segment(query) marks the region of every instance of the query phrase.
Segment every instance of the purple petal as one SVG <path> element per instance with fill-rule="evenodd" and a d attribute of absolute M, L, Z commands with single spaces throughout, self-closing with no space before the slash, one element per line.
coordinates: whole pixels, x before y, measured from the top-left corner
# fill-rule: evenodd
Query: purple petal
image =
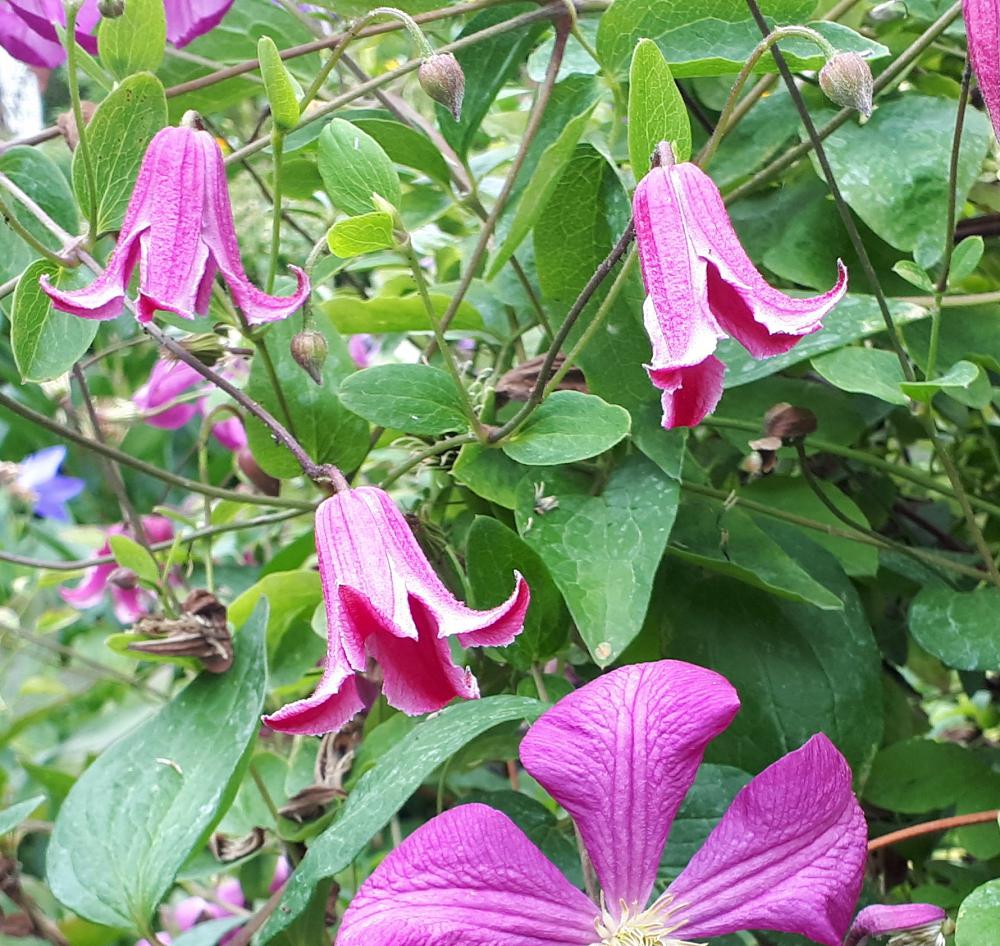
<path fill-rule="evenodd" d="M 147 604 L 148 596 L 140 587 L 125 589 L 111 585 L 110 590 L 114 614 L 121 624 L 133 624 L 149 611 Z"/>
<path fill-rule="evenodd" d="M 133 404 L 145 414 L 174 401 L 193 387 L 202 383 L 203 379 L 197 371 L 183 362 L 160 359 L 154 365 L 146 384 L 139 388 L 133 397 Z M 145 417 L 145 422 L 160 429 L 176 429 L 187 423 L 198 412 L 198 405 L 193 401 L 174 405 Z"/>
<path fill-rule="evenodd" d="M 609 910 L 617 917 L 622 900 L 628 908 L 644 906 L 651 891 L 666 838 L 675 815 L 695 777 L 707 743 L 727 727 L 740 706 L 736 691 L 720 674 L 690 664 L 670 660 L 624 667 L 606 674 L 562 699 L 533 725 L 522 742 L 520 753 L 524 766 L 574 818 L 601 883 Z"/>
<path fill-rule="evenodd" d="M 798 933 L 826 946 L 840 946 L 861 888 L 866 857 L 867 825 L 851 788 L 851 771 L 845 759 L 825 735 L 819 734 L 760 773 L 739 794 L 700 850 L 657 903 L 675 919 L 684 921 L 678 935 L 695 940 L 751 929 Z"/>
<path fill-rule="evenodd" d="M 221 445 L 232 452 L 236 452 L 248 446 L 248 440 L 243 422 L 239 418 L 231 417 L 230 418 L 214 425 L 212 429 L 212 434 Z"/>
<path fill-rule="evenodd" d="M 103 564 L 87 570 L 81 583 L 72 589 L 60 589 L 60 597 L 74 608 L 84 610 L 94 606 L 102 600 L 108 583 L 108 578 L 117 566 L 113 563 Z M 110 546 L 105 546 L 97 554 L 102 555 L 109 554 Z"/>
<path fill-rule="evenodd" d="M 83 480 L 73 477 L 55 476 L 46 483 L 39 485 L 36 490 L 35 514 L 43 518 L 64 522 L 68 521 L 69 515 L 66 503 L 81 493 L 84 489 L 86 484 Z"/>
<path fill-rule="evenodd" d="M 45 41 L 56 44 L 61 43 L 55 28 L 56 24 L 65 27 L 66 23 L 65 7 L 62 0 L 8 0 L 10 7 L 19 16 Z M 80 46 L 93 55 L 97 53 L 97 40 L 93 33 L 100 19 L 100 14 L 97 7 L 97 0 L 84 0 L 77 17 L 76 39 Z"/>
<path fill-rule="evenodd" d="M 359 890 L 342 920 L 336 946 L 587 946 L 595 942 L 596 907 L 559 872 L 508 817 L 484 805 L 472 804 L 452 809 L 426 823 L 389 854 Z"/>
<path fill-rule="evenodd" d="M 167 28 L 167 39 L 177 47 L 183 47 L 198 37 L 208 32 L 220 23 L 235 0 L 165 0 Z"/>
<path fill-rule="evenodd" d="M 30 66 L 53 69 L 60 65 L 66 58 L 65 50 L 60 44 L 43 38 L 20 16 L 5 5 L 0 5 L 0 47 L 4 48 L 12 57 Z"/>
<path fill-rule="evenodd" d="M 24 458 L 18 465 L 17 485 L 25 489 L 32 490 L 54 478 L 66 456 L 66 446 L 58 445 L 43 449 Z"/>
<path fill-rule="evenodd" d="M 963 0 L 963 9 L 968 41 L 968 52 L 972 69 L 985 102 L 996 134 L 1000 138 L 1000 0 Z"/>
<path fill-rule="evenodd" d="M 947 913 L 939 907 L 933 905 L 921 904 L 877 905 L 866 907 L 858 913 L 844 942 L 844 946 L 865 946 L 870 937 L 888 935 L 903 931 L 925 927 L 939 927 L 947 917 Z"/>
<path fill-rule="evenodd" d="M 343 659 L 329 652 L 338 645 L 331 637 L 323 675 L 312 694 L 307 698 L 287 704 L 274 713 L 263 717 L 263 722 L 273 730 L 293 734 L 319 735 L 337 731 L 365 706 L 359 694 L 354 672 Z"/>
<path fill-rule="evenodd" d="M 192 896 L 182 899 L 172 911 L 172 920 L 182 932 L 190 929 L 209 916 L 209 902 L 200 896 Z"/>

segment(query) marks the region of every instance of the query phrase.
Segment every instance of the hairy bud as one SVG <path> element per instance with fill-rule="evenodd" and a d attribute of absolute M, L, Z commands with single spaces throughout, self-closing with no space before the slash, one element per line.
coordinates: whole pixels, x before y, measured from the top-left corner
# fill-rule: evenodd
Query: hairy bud
<path fill-rule="evenodd" d="M 421 87 L 428 96 L 448 109 L 457 122 L 460 118 L 464 96 L 465 84 L 464 74 L 456 58 L 450 53 L 433 54 L 425 59 L 419 68 L 418 76 Z"/>
<path fill-rule="evenodd" d="M 859 54 L 852 52 L 834 54 L 819 72 L 819 85 L 827 97 L 834 103 L 843 107 L 854 108 L 866 119 L 871 116 L 873 105 L 873 77 L 867 61 Z"/>
<path fill-rule="evenodd" d="M 313 381 L 318 385 L 322 383 L 322 369 L 328 354 L 328 345 L 324 336 L 318 331 L 311 329 L 306 329 L 296 334 L 291 340 L 290 349 L 293 358 L 299 366 L 303 368 Z"/>
<path fill-rule="evenodd" d="M 125 11 L 125 0 L 98 0 L 98 9 L 102 17 L 108 19 L 115 19 L 122 16 Z"/>
<path fill-rule="evenodd" d="M 210 367 L 219 362 L 225 353 L 225 349 L 222 340 L 217 334 L 209 333 L 198 333 L 187 336 L 179 342 L 182 348 L 195 357 L 202 363 Z"/>

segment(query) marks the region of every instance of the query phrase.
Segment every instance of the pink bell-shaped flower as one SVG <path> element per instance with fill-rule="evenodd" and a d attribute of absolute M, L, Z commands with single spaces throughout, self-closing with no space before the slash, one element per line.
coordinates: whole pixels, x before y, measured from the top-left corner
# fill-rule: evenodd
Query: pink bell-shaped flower
<path fill-rule="evenodd" d="M 156 310 L 166 310 L 187 318 L 207 312 L 213 280 L 219 271 L 248 322 L 253 325 L 283 319 L 298 309 L 309 295 L 309 280 L 301 269 L 290 267 L 299 279 L 296 291 L 286 298 L 268 295 L 250 283 L 241 262 L 221 152 L 211 134 L 188 127 L 168 127 L 157 133 L 147 149 L 116 245 L 102 274 L 87 287 L 73 292 L 55 289 L 43 275 L 40 283 L 57 309 L 90 319 L 111 319 L 121 313 L 129 280 L 137 263 L 139 267 L 138 320 L 148 323 Z"/>
<path fill-rule="evenodd" d="M 296 734 L 320 734 L 337 730 L 365 705 L 356 680 L 372 657 L 381 667 L 383 692 L 389 704 L 412 716 L 440 709 L 454 697 L 477 698 L 478 684 L 470 671 L 453 664 L 448 638 L 455 636 L 462 647 L 505 646 L 521 632 L 531 593 L 523 578 L 515 572 L 515 590 L 507 601 L 493 609 L 476 612 L 455 599 L 437 577 L 405 519 L 388 494 L 376 487 L 362 487 L 341 492 L 319 505 L 316 517 L 316 545 L 327 616 L 328 649 L 322 678 L 311 696 L 285 706 L 263 720 L 271 729 Z"/>
<path fill-rule="evenodd" d="M 640 181 L 633 199 L 633 215 L 637 245 L 647 297 L 644 307 L 644 324 L 652 345 L 652 362 L 646 367 L 653 385 L 662 390 L 663 427 L 693 427 L 714 409 L 722 395 L 725 366 L 714 354 L 719 339 L 731 335 L 756 359 L 788 352 L 803 336 L 819 330 L 822 320 L 844 296 L 847 286 L 847 270 L 838 262 L 838 282 L 828 293 L 812 298 L 791 298 L 768 284 L 753 265 L 739 241 L 715 183 L 693 163 L 674 164 L 668 144 L 659 146 L 663 162 Z"/>

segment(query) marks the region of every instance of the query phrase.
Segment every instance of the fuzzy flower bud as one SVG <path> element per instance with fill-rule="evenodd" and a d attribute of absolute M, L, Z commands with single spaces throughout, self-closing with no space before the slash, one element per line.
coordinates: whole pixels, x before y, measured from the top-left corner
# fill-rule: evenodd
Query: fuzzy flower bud
<path fill-rule="evenodd" d="M 871 116 L 873 105 L 873 77 L 867 61 L 859 54 L 852 52 L 834 54 L 819 72 L 819 85 L 827 97 L 834 103 L 843 107 L 854 108 L 866 119 Z"/>
<path fill-rule="evenodd" d="M 124 0 L 98 0 L 98 9 L 102 17 L 108 19 L 115 19 L 122 16 L 125 10 L 125 4 Z"/>
<path fill-rule="evenodd" d="M 192 334 L 180 340 L 179 344 L 189 353 L 198 359 L 202 364 L 211 367 L 218 363 L 226 352 L 221 338 L 215 333 L 207 332 Z"/>
<path fill-rule="evenodd" d="M 318 385 L 322 383 L 322 369 L 328 354 L 328 345 L 324 335 L 312 329 L 307 329 L 298 333 L 291 339 L 290 347 L 292 356 L 298 365 L 303 368 L 313 381 Z"/>
<path fill-rule="evenodd" d="M 448 109 L 457 122 L 460 118 L 464 96 L 465 84 L 464 74 L 456 58 L 450 53 L 433 54 L 425 59 L 419 68 L 418 76 L 421 87 L 428 96 Z"/>

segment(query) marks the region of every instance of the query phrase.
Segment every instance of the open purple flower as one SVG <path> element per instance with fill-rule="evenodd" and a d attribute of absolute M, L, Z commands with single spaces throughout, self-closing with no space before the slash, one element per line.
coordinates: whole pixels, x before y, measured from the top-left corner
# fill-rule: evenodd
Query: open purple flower
<path fill-rule="evenodd" d="M 139 264 L 138 320 L 148 323 L 156 310 L 166 310 L 187 318 L 207 313 L 214 277 L 219 271 L 248 322 L 258 324 L 283 319 L 300 307 L 309 294 L 309 280 L 301 269 L 291 267 L 299 281 L 296 291 L 286 298 L 269 295 L 250 284 L 241 262 L 221 152 L 211 134 L 188 127 L 168 127 L 157 133 L 147 149 L 116 245 L 103 272 L 86 288 L 66 292 L 53 287 L 44 275 L 40 282 L 56 308 L 89 319 L 112 319 L 122 311 L 127 286 L 135 266 Z"/>
<path fill-rule="evenodd" d="M 1000 138 L 1000 0 L 963 0 L 963 10 L 966 28 L 970 63 L 991 119 L 996 134 Z"/>
<path fill-rule="evenodd" d="M 723 391 L 724 364 L 714 355 L 719 339 L 731 335 L 756 359 L 788 352 L 803 336 L 819 330 L 823 319 L 847 292 L 847 271 L 838 261 L 838 282 L 828 293 L 810 298 L 793 298 L 771 287 L 753 265 L 739 241 L 715 183 L 693 163 L 674 164 L 669 145 L 660 144 L 661 165 L 652 169 L 639 183 L 633 199 L 633 215 L 637 245 L 647 297 L 644 307 L 644 324 L 652 344 L 652 363 L 646 366 L 651 382 L 662 391 L 663 427 L 695 426 L 717 406 Z"/>
<path fill-rule="evenodd" d="M 621 668 L 601 677 L 562 699 L 533 725 L 520 746 L 523 766 L 574 818 L 603 890 L 600 908 L 568 882 L 508 817 L 482 804 L 469 804 L 450 810 L 418 829 L 388 856 L 362 886 L 342 920 L 337 946 L 679 946 L 732 932 L 757 929 L 798 933 L 826 946 L 841 946 L 860 889 L 866 857 L 866 824 L 852 791 L 850 766 L 822 733 L 758 774 L 738 795 L 699 851 L 660 897 L 648 904 L 671 823 L 695 777 L 707 744 L 727 727 L 740 706 L 735 689 L 719 674 L 690 664 L 670 660 Z"/>
<path fill-rule="evenodd" d="M 389 704 L 411 715 L 439 710 L 455 697 L 477 698 L 478 684 L 470 671 L 453 664 L 448 638 L 454 636 L 462 647 L 505 646 L 521 631 L 531 593 L 522 577 L 515 572 L 515 590 L 507 601 L 493 609 L 478 612 L 457 601 L 437 577 L 402 514 L 387 493 L 371 486 L 339 492 L 318 507 L 316 517 L 316 544 L 327 617 L 328 648 L 323 675 L 311 697 L 286 705 L 263 720 L 273 729 L 287 733 L 320 734 L 337 730 L 365 705 L 356 678 L 373 658 L 381 667 L 383 692 Z"/>
<path fill-rule="evenodd" d="M 61 45 L 56 42 L 47 40 L 41 36 L 20 16 L 16 13 L 10 4 L 0 4 L 0 46 L 12 57 L 30 66 L 43 69 L 54 69 L 66 59 L 65 51 Z"/>
<path fill-rule="evenodd" d="M 31 505 L 35 514 L 40 517 L 62 522 L 70 520 L 66 503 L 81 493 L 86 485 L 82 479 L 60 475 L 59 470 L 66 457 L 66 448 L 60 445 L 47 448 L 25 457 L 20 463 L 12 467 L 12 492 Z"/>
<path fill-rule="evenodd" d="M 873 937 L 890 936 L 889 946 L 944 946 L 945 940 L 942 925 L 948 914 L 939 907 L 927 904 L 902 904 L 898 905 L 876 905 L 865 908 L 859 912 L 844 942 L 844 946 L 867 946 Z"/>

